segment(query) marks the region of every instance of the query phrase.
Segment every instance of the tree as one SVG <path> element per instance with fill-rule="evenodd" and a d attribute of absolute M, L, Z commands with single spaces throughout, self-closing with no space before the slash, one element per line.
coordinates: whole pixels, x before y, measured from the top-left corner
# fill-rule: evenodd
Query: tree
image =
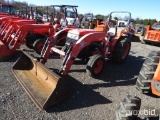
<path fill-rule="evenodd" d="M 98 19 L 104 19 L 104 15 L 98 14 L 94 16 Z"/>
<path fill-rule="evenodd" d="M 116 17 L 113 18 L 116 20 L 118 20 L 118 18 Z"/>
<path fill-rule="evenodd" d="M 140 19 L 141 18 L 136 18 L 136 24 L 141 24 Z"/>

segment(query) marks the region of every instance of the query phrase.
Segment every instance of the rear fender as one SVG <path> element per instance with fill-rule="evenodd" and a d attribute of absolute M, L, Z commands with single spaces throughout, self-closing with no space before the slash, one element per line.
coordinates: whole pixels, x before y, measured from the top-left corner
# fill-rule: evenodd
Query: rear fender
<path fill-rule="evenodd" d="M 159 63 L 157 67 L 156 71 L 153 78 L 155 80 L 160 80 L 160 60 Z"/>
<path fill-rule="evenodd" d="M 2 32 L 1 35 L 4 36 L 3 39 L 7 45 L 9 43 L 11 39 L 10 40 L 10 36 L 13 34 L 15 27 L 14 29 L 14 25 L 10 25 L 10 26 L 5 28 Z"/>
<path fill-rule="evenodd" d="M 64 29 L 56 33 L 52 36 L 51 35 L 48 39 L 48 41 L 45 41 L 49 43 L 47 44 L 46 48 L 42 48 L 44 49 L 44 52 L 41 53 L 41 55 L 43 59 L 42 63 L 45 64 L 48 58 L 52 52 L 51 46 L 52 47 L 54 47 L 57 43 L 58 36 L 64 32 L 71 30 L 67 28 Z"/>
<path fill-rule="evenodd" d="M 121 32 L 119 34 L 118 32 L 115 38 L 113 38 L 111 45 L 111 52 L 113 52 L 116 44 L 118 41 L 119 39 L 120 41 L 121 37 L 128 37 L 125 35 L 129 33 Z"/>

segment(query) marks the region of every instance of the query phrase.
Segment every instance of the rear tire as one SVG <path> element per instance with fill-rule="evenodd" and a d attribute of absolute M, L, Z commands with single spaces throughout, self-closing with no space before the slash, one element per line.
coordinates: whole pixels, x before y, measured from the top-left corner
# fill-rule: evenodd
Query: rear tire
<path fill-rule="evenodd" d="M 136 120 L 134 119 L 138 116 L 138 112 L 140 109 L 141 103 L 141 99 L 135 96 L 127 95 L 127 97 L 123 99 L 123 100 L 120 104 L 120 105 L 116 111 L 116 114 L 114 120 Z"/>
<path fill-rule="evenodd" d="M 124 62 L 128 55 L 130 50 L 131 45 L 131 41 L 130 40 L 126 38 L 122 38 L 120 41 L 119 39 L 115 46 L 113 53 L 113 57 L 112 58 L 113 62 L 119 64 L 123 62 Z"/>
<path fill-rule="evenodd" d="M 103 71 L 105 64 L 105 60 L 103 56 L 99 54 L 98 54 L 91 56 L 91 57 L 88 62 L 87 65 L 86 71 L 88 75 L 92 77 L 96 77 Z"/>
<path fill-rule="evenodd" d="M 45 39 L 45 36 L 40 34 L 27 34 L 25 40 L 26 38 L 26 46 L 29 48 L 33 49 L 33 44 L 34 44 L 36 40 L 41 39 Z"/>
<path fill-rule="evenodd" d="M 33 47 L 33 49 L 39 54 L 40 54 L 44 45 L 44 41 L 45 43 L 44 39 L 38 39 L 34 42 Z"/>
<path fill-rule="evenodd" d="M 160 56 L 160 52 L 158 52 L 152 51 L 148 56 L 144 62 L 139 74 L 138 78 L 136 82 L 136 88 L 142 92 L 143 93 L 151 93 L 151 82 L 152 80 L 158 65 Z"/>

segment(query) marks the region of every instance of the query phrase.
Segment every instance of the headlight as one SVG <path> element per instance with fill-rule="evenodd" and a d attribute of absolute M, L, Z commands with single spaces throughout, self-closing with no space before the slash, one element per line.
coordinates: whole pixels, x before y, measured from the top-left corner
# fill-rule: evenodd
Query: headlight
<path fill-rule="evenodd" d="M 79 35 L 77 34 L 68 33 L 67 36 L 67 37 L 72 39 L 77 40 L 79 39 Z"/>

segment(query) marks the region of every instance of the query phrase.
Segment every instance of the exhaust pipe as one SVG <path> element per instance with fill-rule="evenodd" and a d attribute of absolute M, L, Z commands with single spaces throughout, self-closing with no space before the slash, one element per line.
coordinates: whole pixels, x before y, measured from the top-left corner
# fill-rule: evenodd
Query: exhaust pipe
<path fill-rule="evenodd" d="M 65 80 L 65 77 L 62 77 L 57 74 L 57 73 L 49 71 L 46 67 L 31 56 L 28 54 L 24 52 L 23 51 L 21 56 L 14 65 L 13 68 L 13 72 L 15 76 L 21 85 L 36 105 L 42 110 L 44 109 L 45 110 L 50 107 L 60 102 L 65 99 L 68 95 L 68 90 L 67 80 Z"/>

